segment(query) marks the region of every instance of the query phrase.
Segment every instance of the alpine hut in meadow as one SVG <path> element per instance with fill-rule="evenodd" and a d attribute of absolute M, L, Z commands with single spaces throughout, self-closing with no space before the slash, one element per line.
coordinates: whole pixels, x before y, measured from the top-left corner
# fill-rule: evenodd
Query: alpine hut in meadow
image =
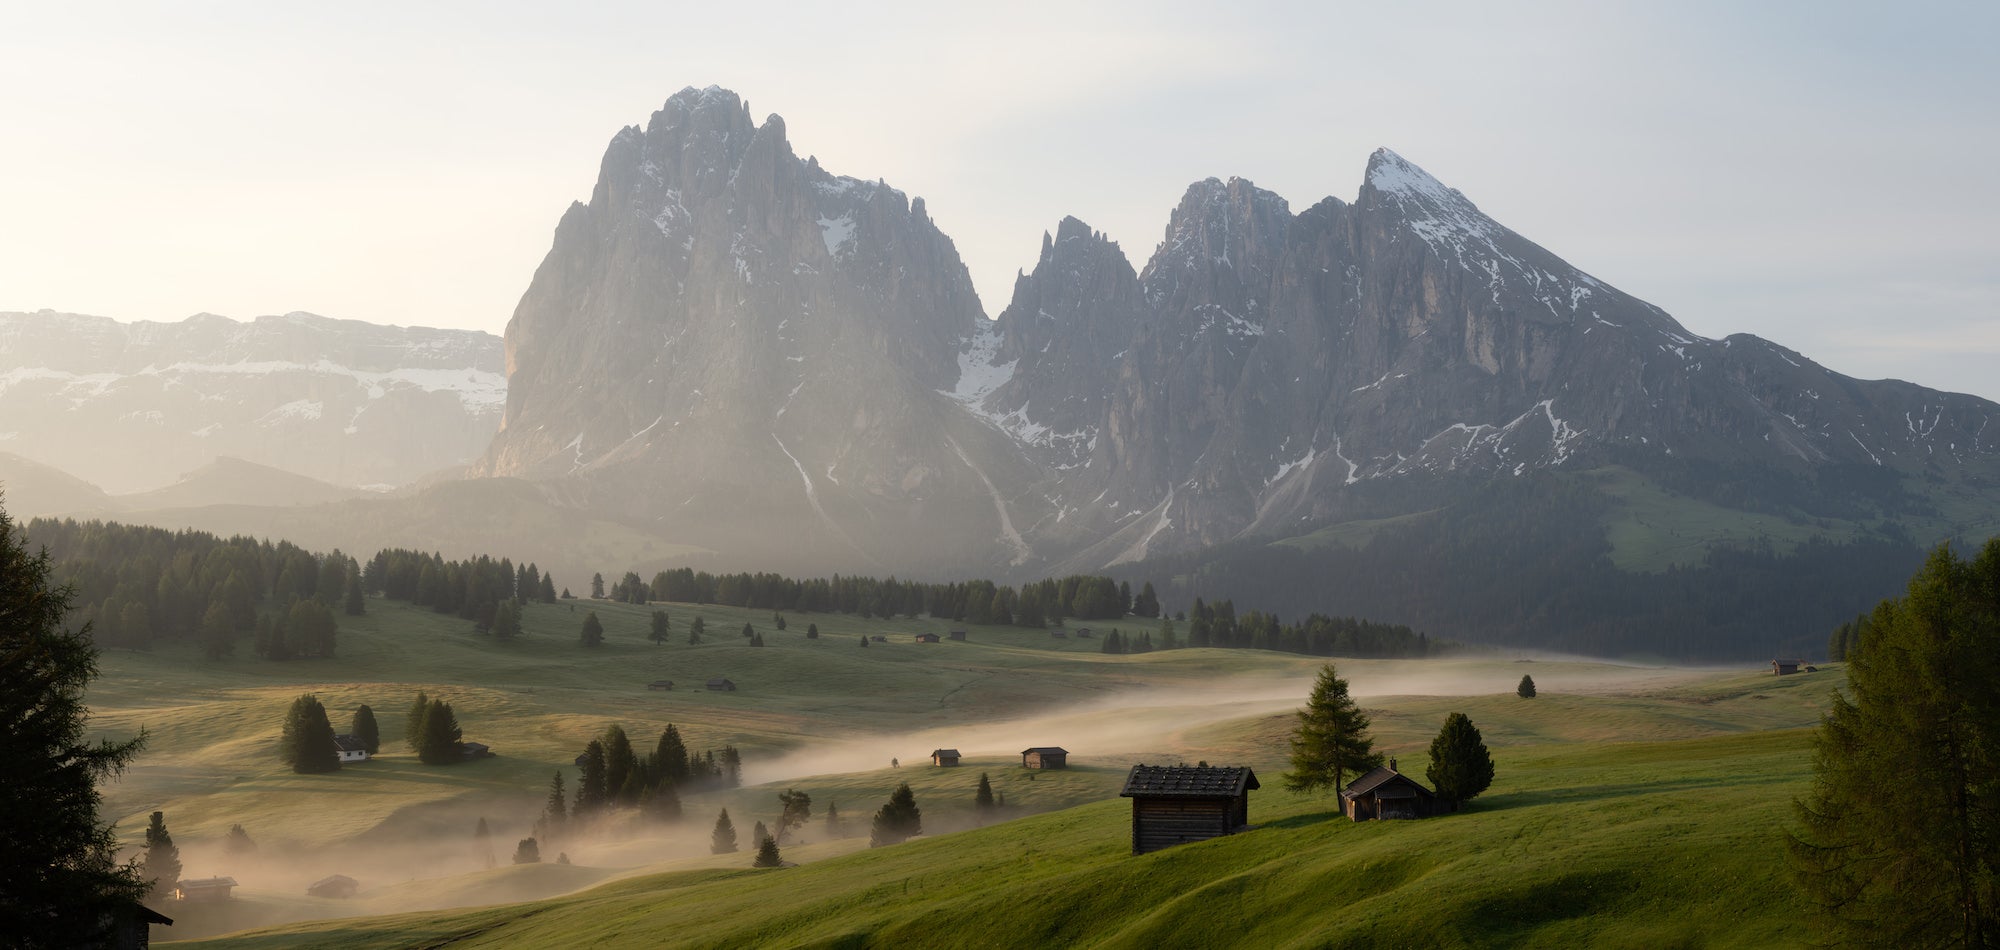
<path fill-rule="evenodd" d="M 1393 758 L 1387 766 L 1377 767 L 1353 781 L 1341 793 L 1344 813 L 1356 822 L 1373 819 L 1405 819 L 1429 817 L 1440 811 L 1435 794 L 1429 789 L 1397 771 Z"/>
<path fill-rule="evenodd" d="M 955 629 L 948 632 L 948 640 L 963 642 L 967 639 L 967 634 L 965 630 L 959 629 Z"/>
<path fill-rule="evenodd" d="M 184 879 L 179 882 L 176 892 L 178 899 L 189 902 L 210 901 L 226 901 L 231 899 L 231 890 L 238 885 L 234 877 L 217 876 L 200 879 Z"/>
<path fill-rule="evenodd" d="M 941 639 L 939 635 L 935 633 L 927 632 L 925 633 L 920 633 L 915 636 L 916 641 L 922 643 L 939 643 Z"/>
<path fill-rule="evenodd" d="M 333 739 L 339 762 L 343 763 L 365 761 L 371 757 L 364 742 L 356 736 L 345 734 L 336 734 Z"/>
<path fill-rule="evenodd" d="M 944 767 L 956 767 L 960 765 L 960 752 L 955 749 L 937 749 L 932 753 L 931 757 L 935 766 Z"/>
<path fill-rule="evenodd" d="M 1033 747 L 1022 751 L 1022 767 L 1030 769 L 1066 769 L 1066 750 L 1059 747 Z"/>
<path fill-rule="evenodd" d="M 1247 767 L 1169 766 L 1134 765 L 1120 795 L 1132 799 L 1132 853 L 1143 854 L 1179 844 L 1228 835 L 1247 827 L 1247 793 L 1261 787 L 1253 771 Z"/>
<path fill-rule="evenodd" d="M 724 677 L 714 677 L 707 681 L 706 688 L 711 691 L 735 691 L 737 687 L 732 681 Z"/>

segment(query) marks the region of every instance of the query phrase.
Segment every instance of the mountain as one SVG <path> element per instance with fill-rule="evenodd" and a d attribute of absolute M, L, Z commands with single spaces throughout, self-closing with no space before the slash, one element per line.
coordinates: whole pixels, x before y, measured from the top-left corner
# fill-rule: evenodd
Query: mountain
<path fill-rule="evenodd" d="M 506 393 L 499 339 L 479 332 L 391 327 L 296 313 L 241 322 L 205 313 L 177 323 L 131 322 L 48 311 L 0 314 L 0 446 L 119 493 L 151 490 L 220 457 L 233 457 L 344 486 L 401 485 L 435 470 L 478 458 L 497 426 Z"/>
<path fill-rule="evenodd" d="M 52 467 L 11 453 L 0 452 L 0 506 L 11 520 L 22 523 L 32 518 L 47 515 L 69 513 L 109 512 L 119 507 L 118 503 L 96 486 Z"/>
<path fill-rule="evenodd" d="M 835 175 L 793 152 L 780 117 L 757 124 L 736 94 L 712 87 L 675 94 L 646 126 L 619 131 L 607 148 L 591 201 L 570 207 L 506 330 L 508 385 L 505 419 L 476 473 L 556 481 L 574 504 L 632 519 L 676 540 L 727 552 L 739 564 L 781 569 L 970 570 L 1025 556 L 998 485 L 1029 485 L 1039 475 L 1005 438 L 938 392 L 955 385 L 960 344 L 986 321 L 954 245 L 929 218 L 924 203 L 884 184 Z"/>
<path fill-rule="evenodd" d="M 284 507 L 320 505 L 372 495 L 368 491 L 340 486 L 239 459 L 222 457 L 185 475 L 170 485 L 148 492 L 115 496 L 115 500 L 130 509 L 192 508 L 213 505 L 238 505 Z"/>

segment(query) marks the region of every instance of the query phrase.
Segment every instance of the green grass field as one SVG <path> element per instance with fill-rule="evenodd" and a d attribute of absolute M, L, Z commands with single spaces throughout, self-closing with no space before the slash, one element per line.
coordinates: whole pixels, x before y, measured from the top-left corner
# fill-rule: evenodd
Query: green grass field
<path fill-rule="evenodd" d="M 177 922 L 154 939 L 184 939 L 261 926 L 217 946 L 1074 946 L 1468 946 L 1573 943 L 1595 946 L 1773 946 L 1797 942 L 1797 908 L 1784 881 L 1780 845 L 1790 803 L 1808 780 L 1806 737 L 1839 674 L 1790 677 L 1485 657 L 1339 663 L 1376 723 L 1377 746 L 1420 776 L 1429 741 L 1447 712 L 1464 711 L 1481 727 L 1499 765 L 1494 788 L 1462 813 L 1429 821 L 1356 825 L 1332 816 L 1332 799 L 1282 790 L 1285 737 L 1319 660 L 1247 651 L 1182 651 L 1133 657 L 1102 656 L 1096 640 L 1053 640 L 1047 632 L 973 626 L 967 643 L 916 644 L 914 633 L 949 629 L 945 621 L 792 615 L 781 633 L 768 613 L 670 604 L 675 637 L 664 647 L 644 642 L 647 609 L 597 603 L 609 640 L 595 651 L 576 642 L 585 605 L 532 606 L 521 642 L 492 645 L 457 619 L 374 600 L 367 617 L 343 620 L 338 660 L 272 664 L 243 657 L 210 664 L 183 652 L 108 653 L 91 697 L 97 725 L 119 734 L 146 727 L 149 748 L 105 798 L 124 838 L 135 845 L 150 810 L 164 809 L 190 877 L 229 873 L 243 883 L 228 905 L 165 905 Z M 550 776 L 610 722 L 622 723 L 643 752 L 669 721 L 698 749 L 735 743 L 746 757 L 746 787 L 688 795 L 679 826 L 621 817 L 590 836 L 551 843 L 576 863 L 509 866 L 506 859 L 539 810 Z M 1131 763 L 1199 760 L 1255 766 L 1266 787 L 1252 795 L 1252 832 L 1142 857 L 1129 856 L 1129 807 L 1116 794 Z M 362 701 L 378 710 L 388 754 L 328 776 L 292 776 L 273 755 L 285 705 L 308 689 L 326 701 L 340 729 Z M 400 745 L 403 711 L 419 688 L 452 701 L 468 737 L 494 745 L 497 758 L 445 768 L 420 766 Z M 785 847 L 788 869 L 748 869 L 751 822 L 774 820 L 785 787 L 812 794 L 816 818 Z M 867 818 L 899 780 L 913 785 L 929 835 L 889 849 L 866 848 Z M 1037 774 L 1019 768 L 1018 749 L 1043 743 L 1072 749 L 1073 769 Z M 1005 820 L 977 828 L 971 792 L 983 771 L 1006 801 Z M 731 810 L 745 852 L 708 855 L 708 830 L 719 808 Z M 354 901 L 306 898 L 303 884 L 339 872 L 363 882 Z M 221 853 L 230 824 L 241 822 L 261 846 L 254 856 Z M 492 824 L 498 866 L 487 870 L 470 834 L 480 816 Z M 964 768 L 932 769 L 923 756 L 942 745 L 966 752 Z M 847 834 L 831 834 L 818 819 L 837 801 Z M 1534 701 L 1512 695 L 1524 670 L 1542 687 Z M 687 645 L 686 623 L 704 616 L 708 643 Z M 700 690 L 708 676 L 729 676 L 737 693 Z M 752 622 L 768 645 L 753 649 L 736 632 Z M 658 677 L 677 681 L 672 693 L 645 690 Z"/>

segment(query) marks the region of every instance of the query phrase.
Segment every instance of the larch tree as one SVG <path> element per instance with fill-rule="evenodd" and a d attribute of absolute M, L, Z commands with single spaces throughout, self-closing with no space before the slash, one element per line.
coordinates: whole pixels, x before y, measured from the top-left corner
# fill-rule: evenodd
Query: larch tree
<path fill-rule="evenodd" d="M 1348 776 L 1361 774 L 1382 764 L 1382 756 L 1374 751 L 1369 731 L 1371 720 L 1350 697 L 1347 682 L 1339 677 L 1334 664 L 1328 663 L 1320 670 L 1306 707 L 1297 712 L 1298 723 L 1291 740 L 1291 771 L 1285 775 L 1285 785 L 1296 792 L 1323 789 L 1340 790 L 1346 785 Z"/>
<path fill-rule="evenodd" d="M 986 772 L 980 775 L 974 802 L 975 809 L 983 812 L 990 811 L 995 807 L 995 801 L 990 781 Z"/>
<path fill-rule="evenodd" d="M 1993 539 L 1968 563 L 1943 546 L 1934 551 L 1900 598 L 1881 603 L 1867 621 L 1868 634 L 1848 652 L 1846 693 L 1835 691 L 1813 742 L 1814 785 L 1795 806 L 1798 825 L 1787 842 L 1791 869 L 1814 910 L 1814 924 L 1828 943 L 1859 946 L 1991 947 L 2000 942 L 2000 733 L 1993 728 L 2000 720 L 2000 539 Z"/>
<path fill-rule="evenodd" d="M 656 645 L 662 645 L 667 642 L 670 631 L 670 620 L 667 612 L 657 610 L 652 612 L 649 640 Z"/>
<path fill-rule="evenodd" d="M 424 764 L 439 765 L 456 764 L 464 760 L 461 745 L 462 731 L 451 706 L 440 699 L 432 699 L 423 719 L 422 728 L 423 732 L 418 751 L 419 760 Z"/>
<path fill-rule="evenodd" d="M 1524 674 L 1517 686 L 1516 695 L 1521 698 L 1534 698 L 1537 694 L 1535 683 L 1530 675 Z"/>
<path fill-rule="evenodd" d="M 404 737 L 406 744 L 411 751 L 417 751 L 421 744 L 423 732 L 423 719 L 429 708 L 429 698 L 421 690 L 406 715 Z"/>
<path fill-rule="evenodd" d="M 901 783 L 892 793 L 890 798 L 874 816 L 871 827 L 870 846 L 877 847 L 899 843 L 921 833 L 921 812 L 907 783 Z"/>
<path fill-rule="evenodd" d="M 759 845 L 757 855 L 753 862 L 753 867 L 766 868 L 774 868 L 783 866 L 778 843 L 775 838 L 765 837 Z"/>
<path fill-rule="evenodd" d="M 734 853 L 738 851 L 737 835 L 726 808 L 720 812 L 711 835 L 711 853 L 716 854 Z"/>
<path fill-rule="evenodd" d="M 1448 802 L 1453 810 L 1489 788 L 1494 776 L 1494 766 L 1489 752 L 1477 727 L 1463 713 L 1453 712 L 1447 718 L 1430 748 L 1430 761 L 1427 777 L 1438 796 Z"/>
<path fill-rule="evenodd" d="M 379 753 L 379 727 L 371 707 L 364 703 L 356 710 L 351 727 L 353 735 L 362 742 L 370 756 Z"/>
<path fill-rule="evenodd" d="M 172 894 L 178 885 L 182 868 L 179 851 L 165 825 L 162 811 L 151 812 L 149 825 L 145 834 L 145 844 L 139 875 L 150 884 L 152 894 L 157 897 L 165 897 Z"/>
<path fill-rule="evenodd" d="M 297 774 L 315 774 L 336 771 L 340 766 L 333 730 L 324 707 L 314 694 L 304 694 L 295 699 L 284 721 L 280 743 L 280 758 Z"/>
<path fill-rule="evenodd" d="M 604 627 L 594 611 L 587 611 L 582 624 L 581 633 L 581 640 L 584 646 L 593 648 L 602 645 L 604 637 Z"/>

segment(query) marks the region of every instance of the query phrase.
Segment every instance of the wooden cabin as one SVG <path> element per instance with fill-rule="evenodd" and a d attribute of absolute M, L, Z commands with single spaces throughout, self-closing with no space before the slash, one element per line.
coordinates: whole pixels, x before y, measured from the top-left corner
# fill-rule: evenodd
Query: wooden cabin
<path fill-rule="evenodd" d="M 870 638 L 873 642 L 882 643 L 888 642 L 888 638 L 883 635 L 875 635 Z"/>
<path fill-rule="evenodd" d="M 1080 628 L 1074 631 L 1075 636 L 1080 639 L 1093 638 L 1092 628 Z"/>
<path fill-rule="evenodd" d="M 961 757 L 959 751 L 955 749 L 937 749 L 930 755 L 935 766 L 946 767 L 959 767 Z"/>
<path fill-rule="evenodd" d="M 1134 765 L 1120 795 L 1132 799 L 1132 853 L 1143 854 L 1179 844 L 1229 835 L 1247 827 L 1247 792 L 1261 788 L 1257 778 L 1249 767 L 1163 766 Z"/>
<path fill-rule="evenodd" d="M 967 632 L 964 630 L 951 630 L 948 634 L 948 639 L 954 641 L 964 642 L 967 638 Z"/>
<path fill-rule="evenodd" d="M 724 677 L 714 677 L 707 681 L 706 688 L 711 691 L 735 691 L 737 687 L 732 681 Z"/>
<path fill-rule="evenodd" d="M 1778 676 L 1795 674 L 1799 672 L 1801 661 L 1794 659 L 1774 659 L 1771 664 L 1773 674 Z"/>
<path fill-rule="evenodd" d="M 1066 769 L 1066 750 L 1059 747 L 1033 747 L 1022 751 L 1022 767 L 1030 769 Z"/>
<path fill-rule="evenodd" d="M 1068 639 L 1068 635 L 1064 630 L 1056 629 L 1051 631 L 1051 639 Z"/>
<path fill-rule="evenodd" d="M 671 680 L 654 680 L 646 686 L 649 691 L 656 690 L 661 690 L 672 691 L 675 683 Z"/>
<path fill-rule="evenodd" d="M 916 641 L 922 643 L 929 643 L 933 644 L 941 642 L 941 637 L 935 633 L 920 633 L 915 636 Z"/>
<path fill-rule="evenodd" d="M 467 741 L 459 743 L 462 757 L 467 760 L 475 760 L 492 756 L 491 747 L 483 743 Z"/>
<path fill-rule="evenodd" d="M 92 950 L 147 950 L 150 945 L 150 926 L 173 926 L 173 920 L 138 903 L 132 903 L 106 913 L 102 918 L 100 937 L 96 942 L 78 942 L 75 946 Z"/>
<path fill-rule="evenodd" d="M 358 891 L 358 881 L 345 875 L 336 874 L 321 879 L 309 886 L 306 892 L 308 896 L 324 898 L 339 899 L 352 898 Z"/>
<path fill-rule="evenodd" d="M 371 757 L 364 742 L 356 736 L 345 734 L 337 734 L 333 737 L 338 759 L 342 763 L 365 761 Z"/>
<path fill-rule="evenodd" d="M 177 899 L 184 901 L 228 901 L 231 897 L 230 890 L 239 885 L 233 877 L 217 876 L 203 879 L 185 879 L 180 881 L 174 893 Z"/>
<path fill-rule="evenodd" d="M 1428 817 L 1441 812 L 1436 795 L 1429 789 L 1395 770 L 1395 763 L 1393 759 L 1388 766 L 1378 767 L 1351 782 L 1341 793 L 1344 813 L 1354 821 L 1377 819 L 1408 819 Z"/>

